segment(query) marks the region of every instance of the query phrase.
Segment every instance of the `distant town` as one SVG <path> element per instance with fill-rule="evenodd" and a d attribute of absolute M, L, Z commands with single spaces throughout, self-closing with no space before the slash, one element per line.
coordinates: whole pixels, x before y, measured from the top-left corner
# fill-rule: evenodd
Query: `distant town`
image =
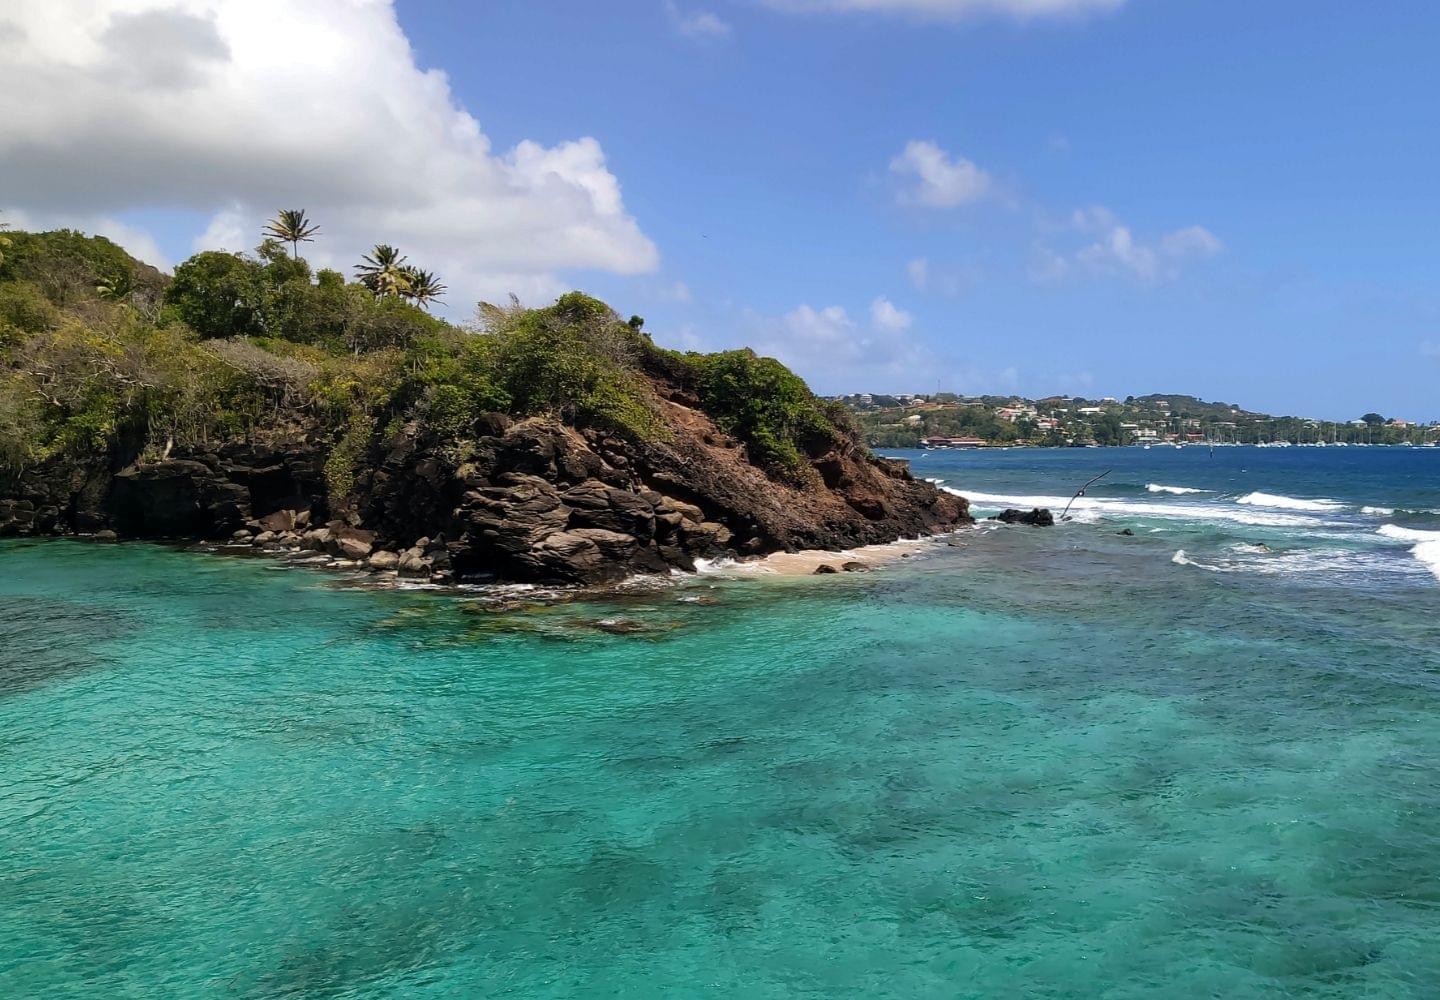
<path fill-rule="evenodd" d="M 1384 445 L 1434 447 L 1440 439 L 1440 422 L 1423 424 L 1371 412 L 1345 422 L 1263 414 L 1222 402 L 1208 402 L 1189 395 L 1163 394 L 1094 399 L 1054 396 L 1034 400 L 1011 396 L 961 396 L 949 393 L 893 395 L 862 393 L 833 397 L 853 411 L 870 444 L 877 447 L 960 448 L 1004 446 L 1163 446 L 1167 445 L 1370 446 Z"/>

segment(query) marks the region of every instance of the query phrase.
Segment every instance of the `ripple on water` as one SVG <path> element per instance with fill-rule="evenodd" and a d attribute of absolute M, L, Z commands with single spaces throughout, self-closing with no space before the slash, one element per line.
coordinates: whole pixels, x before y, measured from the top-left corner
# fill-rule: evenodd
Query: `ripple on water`
<path fill-rule="evenodd" d="M 33 682 L 0 692 L 0 889 L 0 989 L 12 996 L 145 992 L 177 996 L 683 995 L 698 988 L 724 996 L 1419 996 L 1440 984 L 1433 932 L 1440 891 L 1440 695 L 1434 588 L 1391 592 L 1308 586 L 1276 575 L 1188 573 L 1168 561 L 1176 545 L 1223 553 L 1240 539 L 1212 534 L 1117 538 L 1112 527 L 1073 532 L 976 532 L 909 563 L 844 581 L 717 580 L 600 600 L 475 602 L 473 595 L 335 590 L 309 574 L 156 549 L 0 549 L 13 573 L 0 580 L 0 667 L 18 673 L 37 661 Z"/>

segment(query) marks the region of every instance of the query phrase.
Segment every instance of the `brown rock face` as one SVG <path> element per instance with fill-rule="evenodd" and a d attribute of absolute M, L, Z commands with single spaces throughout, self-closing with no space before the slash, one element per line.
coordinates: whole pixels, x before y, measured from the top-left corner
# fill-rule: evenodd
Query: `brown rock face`
<path fill-rule="evenodd" d="M 780 478 L 752 463 L 743 446 L 728 436 L 683 393 L 657 379 L 656 389 L 665 431 L 650 442 L 634 442 L 542 417 L 516 421 L 499 413 L 475 419 L 475 439 L 443 442 L 414 421 L 374 445 L 349 498 L 328 497 L 323 471 L 331 440 L 321 429 L 263 446 L 233 442 L 208 453 L 178 455 L 159 461 L 60 463 L 32 472 L 21 483 L 0 484 L 0 535 L 114 530 L 122 537 L 266 538 L 410 576 L 487 578 L 539 582 L 596 583 L 640 573 L 693 569 L 697 558 L 815 548 L 835 550 L 947 530 L 970 521 L 967 502 L 914 479 L 904 464 L 875 458 L 854 442 L 826 440 L 798 473 Z"/>
<path fill-rule="evenodd" d="M 969 521 L 967 503 L 912 478 L 903 464 L 873 458 L 860 447 L 831 447 L 816 462 L 816 474 L 808 487 L 777 480 L 750 462 L 742 447 L 722 433 L 703 413 L 673 400 L 663 400 L 670 435 L 654 443 L 624 442 L 595 431 L 581 431 L 546 418 L 490 423 L 497 433 L 475 441 L 471 458 L 449 472 L 446 483 L 420 471 L 423 464 L 435 468 L 434 449 L 420 426 L 408 425 L 386 448 L 388 473 L 361 505 L 361 517 L 388 547 L 403 552 L 421 536 L 442 537 L 457 574 L 541 582 L 595 583 L 639 573 L 693 568 L 697 558 L 812 548 L 836 549 L 946 530 Z"/>

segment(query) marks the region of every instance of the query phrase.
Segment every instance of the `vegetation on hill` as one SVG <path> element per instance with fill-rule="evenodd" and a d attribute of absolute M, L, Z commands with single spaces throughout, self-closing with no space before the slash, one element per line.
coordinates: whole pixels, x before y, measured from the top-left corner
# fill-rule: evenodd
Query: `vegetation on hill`
<path fill-rule="evenodd" d="M 300 210 L 281 212 L 254 253 L 198 252 L 168 276 L 135 260 L 111 241 L 74 232 L 8 232 L 0 261 L 0 478 L 60 456 L 158 457 L 239 437 L 317 431 L 333 441 L 326 474 L 333 494 L 344 496 L 383 432 L 413 418 L 452 444 L 458 461 L 483 414 L 499 410 L 514 416 L 548 414 L 638 440 L 663 441 L 667 432 L 656 380 L 693 397 L 771 473 L 801 480 L 815 476 L 806 459 L 836 445 L 857 443 L 859 435 L 844 409 L 818 400 L 784 365 L 743 351 L 706 355 L 668 352 L 653 345 L 638 316 L 624 322 L 604 303 L 575 291 L 540 309 L 482 305 L 475 325 L 460 328 L 425 311 L 446 290 L 434 274 L 415 267 L 395 248 L 381 243 L 356 268 L 356 281 L 330 269 L 315 272 L 297 250 L 318 231 Z"/>
<path fill-rule="evenodd" d="M 1440 439 L 1440 425 L 1420 426 L 1370 413 L 1346 423 L 1251 412 L 1231 403 L 1209 402 L 1184 394 L 1158 394 L 1093 400 L 1076 397 L 1051 397 L 1035 400 L 1012 396 L 961 397 L 940 392 L 932 396 L 860 394 L 843 397 L 843 402 L 852 409 L 869 444 L 879 447 L 916 447 L 924 440 L 936 438 L 973 438 L 991 445 L 1069 446 L 1078 445 L 1120 446 L 1153 442 L 1249 444 L 1272 442 L 1310 443 L 1419 444 Z"/>

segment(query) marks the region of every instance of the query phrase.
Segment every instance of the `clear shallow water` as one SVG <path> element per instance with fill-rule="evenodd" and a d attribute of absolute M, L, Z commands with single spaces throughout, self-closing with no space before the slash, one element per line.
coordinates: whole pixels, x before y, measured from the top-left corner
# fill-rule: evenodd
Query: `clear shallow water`
<path fill-rule="evenodd" d="M 1067 494 L 1092 465 L 1117 465 L 1143 490 L 1116 500 L 1165 503 L 1145 483 L 1217 488 L 1217 506 L 1250 492 L 1345 502 L 1311 527 L 1111 511 L 1052 530 L 984 528 L 878 574 L 812 580 L 704 581 L 604 602 L 497 612 L 445 595 L 354 590 L 317 573 L 151 546 L 0 543 L 0 995 L 228 997 L 513 996 L 1431 997 L 1440 989 L 1440 580 L 1359 506 L 1440 507 L 1440 455 L 1401 470 L 1285 469 L 1292 453 L 1248 450 L 1248 473 L 1204 469 L 1201 454 L 1109 451 L 926 454 L 915 469 L 994 496 Z M 1263 557 L 1233 552 L 1229 573 L 1173 562 L 1177 547 L 1206 563 L 1259 533 L 1277 560 L 1310 558 L 1325 569 L 1259 570 Z M 595 626 L 620 619 L 647 631 L 613 636 Z M 1336 567 L 1336 547 L 1358 554 L 1356 567 Z"/>

